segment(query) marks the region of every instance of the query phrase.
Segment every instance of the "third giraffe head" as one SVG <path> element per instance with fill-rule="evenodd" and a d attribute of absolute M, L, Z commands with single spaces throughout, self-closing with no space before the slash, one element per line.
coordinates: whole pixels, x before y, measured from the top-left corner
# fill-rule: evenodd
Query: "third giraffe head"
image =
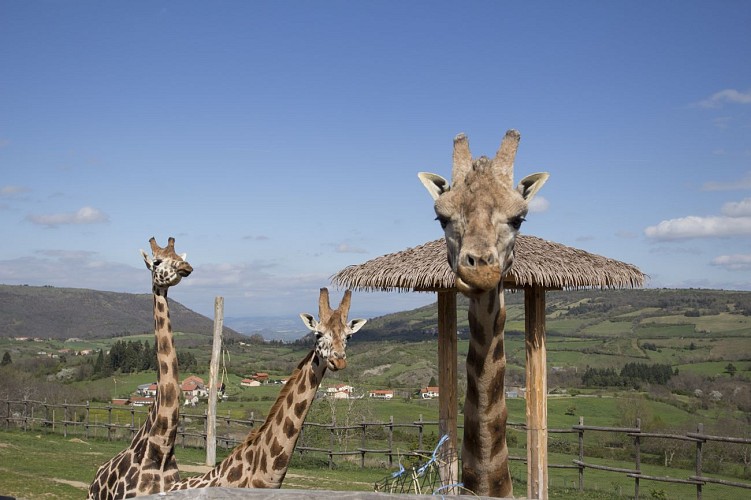
<path fill-rule="evenodd" d="M 158 246 L 154 237 L 149 240 L 151 247 L 153 258 L 149 257 L 147 253 L 141 250 L 146 266 L 152 273 L 153 286 L 164 287 L 170 287 L 178 284 L 182 278 L 190 275 L 193 270 L 192 266 L 186 261 L 187 254 L 178 255 L 175 251 L 174 247 L 175 239 L 170 236 L 167 247 L 162 248 Z"/>
<path fill-rule="evenodd" d="M 435 212 L 445 234 L 449 263 L 456 276 L 456 285 L 459 291 L 470 294 L 487 291 L 498 286 L 513 263 L 515 238 L 527 214 L 529 202 L 550 176 L 546 173 L 533 174 L 522 179 L 517 187 L 513 188 L 513 164 L 520 137 L 516 130 L 508 130 L 493 160 L 483 156 L 473 161 L 466 136 L 460 133 L 454 140 L 452 184 L 436 174 L 420 172 L 419 177 L 435 201 Z"/>
<path fill-rule="evenodd" d="M 315 332 L 316 338 L 315 352 L 317 356 L 327 363 L 327 367 L 333 371 L 343 369 L 347 366 L 346 357 L 346 347 L 348 339 L 366 323 L 366 319 L 357 319 L 347 322 L 351 299 L 351 290 L 346 290 L 339 306 L 336 310 L 331 310 L 329 302 L 329 294 L 327 288 L 321 288 L 319 298 L 319 318 L 317 322 L 312 315 L 304 313 L 300 315 L 305 325 L 311 330 Z"/>

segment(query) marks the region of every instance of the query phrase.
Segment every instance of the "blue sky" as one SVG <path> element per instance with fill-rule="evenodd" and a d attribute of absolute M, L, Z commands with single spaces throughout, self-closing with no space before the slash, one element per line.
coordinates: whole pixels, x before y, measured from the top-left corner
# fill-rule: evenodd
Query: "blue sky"
<path fill-rule="evenodd" d="M 522 134 L 515 177 L 546 170 L 551 174 L 521 232 L 635 264 L 651 277 L 647 286 L 751 289 L 751 3 L 743 1 L 701 2 L 395 2 L 107 2 L 0 2 L 0 216 L 4 236 L 0 251 L 0 283 L 62 286 L 149 294 L 151 280 L 138 252 L 153 234 L 162 245 L 171 234 L 196 270 L 169 295 L 202 314 L 212 315 L 214 296 L 224 296 L 226 316 L 291 316 L 316 309 L 318 290 L 341 268 L 438 238 L 443 235 L 416 172 L 431 171 L 449 177 L 453 136 L 466 132 L 474 156 L 494 154 L 506 129 L 517 128 Z M 430 294 L 357 293 L 351 315 L 363 316 L 415 307 L 435 300 Z"/>

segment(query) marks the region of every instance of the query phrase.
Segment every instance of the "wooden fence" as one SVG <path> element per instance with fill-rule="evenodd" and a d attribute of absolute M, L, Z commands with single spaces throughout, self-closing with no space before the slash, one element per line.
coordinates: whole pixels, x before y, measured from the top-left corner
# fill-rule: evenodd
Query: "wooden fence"
<path fill-rule="evenodd" d="M 639 499 L 641 481 L 695 485 L 697 499 L 701 500 L 704 487 L 710 484 L 717 484 L 736 488 L 751 489 L 751 483 L 717 478 L 706 475 L 703 470 L 704 448 L 707 443 L 727 443 L 744 447 L 744 455 L 751 457 L 751 439 L 705 434 L 701 423 L 696 432 L 681 434 L 642 432 L 639 420 L 633 428 L 590 426 L 584 424 L 584 418 L 580 417 L 579 424 L 567 429 L 548 429 L 549 435 L 562 434 L 578 435 L 578 456 L 568 464 L 547 464 L 551 468 L 578 470 L 578 490 L 583 491 L 585 487 L 585 471 L 589 469 L 609 472 L 634 479 L 634 498 Z M 364 420 L 355 424 L 338 425 L 334 422 L 328 423 L 305 422 L 295 451 L 302 455 L 311 453 L 327 456 L 329 467 L 335 467 L 335 457 L 351 457 L 365 467 L 367 456 L 375 455 L 383 457 L 384 465 L 393 466 L 395 458 L 431 456 L 439 422 L 423 420 L 421 415 L 417 421 L 397 423 L 391 416 L 388 422 L 369 422 Z M 111 440 L 129 440 L 138 430 L 147 416 L 148 408 L 135 406 L 75 404 L 57 404 L 28 400 L 17 401 L 5 400 L 4 425 L 6 429 L 40 430 L 61 433 L 66 437 L 73 435 Z M 643 474 L 641 457 L 644 439 L 670 440 L 691 443 L 695 448 L 693 473 L 686 478 Z M 634 468 L 613 467 L 587 461 L 585 455 L 585 434 L 608 433 L 633 441 Z M 240 443 L 251 428 L 264 422 L 251 416 L 248 420 L 227 417 L 217 416 L 216 440 L 218 446 L 228 449 Z M 206 447 L 206 414 L 181 411 L 177 446 Z M 400 442 L 405 438 L 403 430 L 407 430 L 413 438 L 411 443 Z M 525 424 L 509 423 L 510 427 L 524 432 Z M 526 457 L 510 456 L 511 460 L 526 461 Z M 359 446 L 348 449 L 355 440 Z M 367 447 L 374 442 L 382 446 Z"/>

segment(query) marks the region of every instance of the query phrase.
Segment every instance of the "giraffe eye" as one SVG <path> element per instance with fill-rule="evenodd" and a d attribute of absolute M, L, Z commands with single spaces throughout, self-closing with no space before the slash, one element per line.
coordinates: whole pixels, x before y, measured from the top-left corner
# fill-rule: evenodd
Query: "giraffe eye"
<path fill-rule="evenodd" d="M 526 219 L 522 216 L 518 216 L 509 220 L 509 225 L 515 230 L 519 230 L 522 224 L 525 220 Z"/>
<path fill-rule="evenodd" d="M 445 229 L 447 226 L 449 222 L 449 219 L 445 217 L 438 215 L 435 220 L 439 221 L 440 224 L 442 229 Z"/>
<path fill-rule="evenodd" d="M 318 340 L 319 339 L 323 336 L 323 332 L 319 331 L 315 331 L 315 336 Z"/>
<path fill-rule="evenodd" d="M 156 266 L 157 266 L 161 265 L 162 261 L 162 259 L 154 259 L 153 261 L 153 265 Z"/>

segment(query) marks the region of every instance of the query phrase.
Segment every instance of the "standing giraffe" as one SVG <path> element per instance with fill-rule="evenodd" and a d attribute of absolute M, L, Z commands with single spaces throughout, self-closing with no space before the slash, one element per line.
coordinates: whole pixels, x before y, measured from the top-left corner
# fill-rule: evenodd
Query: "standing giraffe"
<path fill-rule="evenodd" d="M 482 157 L 473 161 L 466 136 L 460 133 L 454 140 L 452 184 L 436 174 L 420 173 L 419 177 L 435 201 L 435 213 L 445 233 L 448 261 L 456 276 L 456 288 L 469 298 L 470 343 L 466 361 L 467 385 L 464 409 L 464 432 L 462 452 L 462 480 L 465 488 L 481 496 L 507 497 L 514 495 L 508 464 L 508 449 L 506 443 L 507 412 L 504 389 L 505 361 L 504 343 L 505 307 L 503 293 L 503 278 L 513 263 L 515 238 L 528 211 L 528 203 L 549 177 L 547 173 L 534 174 L 524 178 L 517 187 L 513 188 L 513 164 L 520 137 L 518 131 L 510 130 L 506 134 L 494 159 Z"/>
<path fill-rule="evenodd" d="M 263 425 L 249 433 L 244 442 L 239 445 L 218 465 L 202 476 L 186 479 L 173 485 L 169 491 L 209 487 L 280 488 L 305 419 L 327 369 L 337 371 L 346 368 L 346 341 L 366 323 L 366 319 L 357 319 L 347 322 L 351 299 L 351 291 L 346 290 L 338 309 L 331 311 L 328 290 L 322 287 L 319 298 L 319 321 L 309 314 L 300 314 L 305 325 L 315 333 L 316 341 L 314 349 L 301 361 L 281 390 Z"/>
<path fill-rule="evenodd" d="M 176 255 L 174 247 L 174 238 L 170 237 L 166 248 L 160 248 L 153 237 L 149 240 L 154 259 L 141 250 L 147 268 L 151 271 L 152 282 L 154 326 L 158 371 L 157 395 L 146 420 L 132 440 L 130 446 L 99 468 L 89 490 L 88 499 L 109 499 L 135 497 L 165 491 L 170 485 L 179 480 L 179 474 L 174 454 L 174 447 L 178 425 L 179 397 L 178 363 L 174 345 L 167 298 L 168 288 L 176 285 L 194 270 L 186 260 L 186 254 Z"/>

